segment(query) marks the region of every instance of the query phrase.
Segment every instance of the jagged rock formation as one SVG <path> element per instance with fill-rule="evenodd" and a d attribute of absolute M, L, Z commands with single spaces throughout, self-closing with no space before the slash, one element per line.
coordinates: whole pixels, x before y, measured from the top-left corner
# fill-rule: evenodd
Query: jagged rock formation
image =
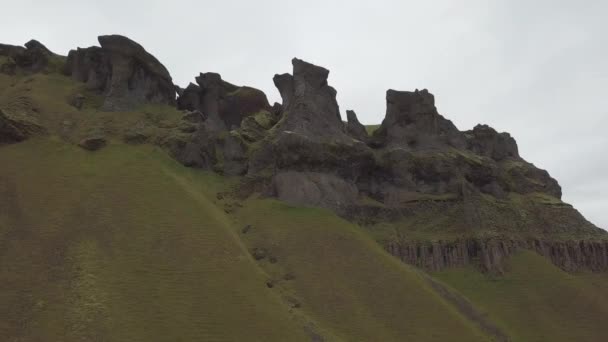
<path fill-rule="evenodd" d="M 278 130 L 291 132 L 308 137 L 313 137 L 320 139 L 332 137 L 336 140 L 345 138 L 343 127 L 336 98 L 336 90 L 327 83 L 329 73 L 327 69 L 294 58 L 292 62 L 293 66 L 293 76 L 288 74 L 276 75 L 273 79 L 283 99 L 284 116 L 277 128 Z"/>
<path fill-rule="evenodd" d="M 413 92 L 388 90 L 386 94 L 387 107 L 386 116 L 381 125 L 374 133 L 374 143 L 379 146 L 399 147 L 413 150 L 434 149 L 439 149 L 446 146 L 462 149 L 465 145 L 464 135 L 456 128 L 452 122 L 446 119 L 438 113 L 435 104 L 434 96 L 425 89 Z"/>
<path fill-rule="evenodd" d="M 188 110 L 197 110 L 203 113 L 209 117 L 210 128 L 214 130 L 230 130 L 235 129 L 241 126 L 241 122 L 247 117 L 262 111 L 270 112 L 271 108 L 265 94 L 261 91 L 257 89 L 249 87 L 238 87 L 223 80 L 219 74 L 215 73 L 201 73 L 196 79 L 197 84 L 190 83 L 188 87 L 184 89 L 177 102 L 179 109 Z"/>
<path fill-rule="evenodd" d="M 171 137 L 161 144 L 169 148 L 171 154 L 184 165 L 209 169 L 228 175 L 241 175 L 246 173 L 248 169 L 248 144 L 264 137 L 264 132 L 272 127 L 277 122 L 279 113 L 270 106 L 265 94 L 257 89 L 244 86 L 240 87 L 224 81 L 218 73 L 201 73 L 196 79 L 197 84 L 192 83 L 182 91 L 177 101 L 178 108 L 186 111 L 183 120 L 192 123 L 193 131 Z"/>
<path fill-rule="evenodd" d="M 347 122 L 345 127 L 346 129 L 346 133 L 353 138 L 359 140 L 363 142 L 368 142 L 369 136 L 366 129 L 364 125 L 359 122 L 355 112 L 351 110 L 346 111 L 347 118 Z"/>
<path fill-rule="evenodd" d="M 157 129 L 163 134 L 152 136 L 145 127 L 160 122 L 144 122 L 122 132 L 122 140 L 130 144 L 153 143 L 162 146 L 183 165 L 211 170 L 227 175 L 246 176 L 248 188 L 293 204 L 329 208 L 345 218 L 365 224 L 406 219 L 417 225 L 425 225 L 436 217 L 444 218 L 439 225 L 468 238 L 447 242 L 421 243 L 401 237 L 385 241 L 387 250 L 406 262 L 431 270 L 463 265 L 477 259 L 486 271 L 502 271 L 503 260 L 518 249 L 529 248 L 552 259 L 555 264 L 569 271 L 605 269 L 605 244 L 591 241 L 567 242 L 550 237 L 569 233 L 582 238 L 604 236 L 576 210 L 561 201 L 561 187 L 548 173 L 521 158 L 516 141 L 507 133 L 500 133 L 485 124 L 463 132 L 438 112 L 433 95 L 427 90 L 404 91 L 388 90 L 386 94 L 386 115 L 379 128 L 370 136 L 353 111 L 346 111 L 346 123 L 342 120 L 334 88 L 328 84 L 329 70 L 294 58 L 292 74 L 276 74 L 273 79 L 283 101 L 271 107 L 264 92 L 251 87 L 232 85 L 215 72 L 202 73 L 184 89 L 174 85 L 167 69 L 140 45 L 123 36 L 99 36 L 100 47 L 71 50 L 65 62 L 37 41 L 29 41 L 25 47 L 0 45 L 0 73 L 24 74 L 48 71 L 63 62 L 63 72 L 103 96 L 102 111 L 127 111 L 146 103 L 173 105 L 184 112 L 181 122 Z M 17 142 L 44 131 L 33 112 L 0 110 L 0 144 Z M 111 137 L 79 136 L 73 140 L 84 148 L 93 150 L 103 147 Z M 493 236 L 510 236 L 525 233 L 548 238 L 534 241 L 508 238 L 492 240 L 473 238 L 482 231 L 491 231 Z M 65 100 L 76 109 L 85 110 L 87 97 L 79 93 Z"/>
<path fill-rule="evenodd" d="M 497 161 L 501 161 L 510 158 L 520 158 L 517 145 L 514 139 L 507 133 L 499 133 L 495 130 L 487 125 L 476 125 L 473 130 L 463 132 L 467 140 L 467 148 L 476 154 L 493 159 Z"/>
<path fill-rule="evenodd" d="M 347 134 L 339 113 L 335 89 L 328 85 L 328 70 L 297 59 L 292 59 L 293 76 L 289 74 L 275 75 L 274 81 L 283 99 L 280 119 L 253 151 L 249 164 L 249 175 L 270 174 L 272 179 L 270 192 L 294 204 L 327 207 L 338 211 L 342 208 L 355 202 L 358 197 L 357 181 L 364 175 L 370 172 L 374 164 L 373 151 L 364 142 L 354 139 Z M 289 182 L 293 184 L 298 183 L 300 187 L 286 186 Z"/>
<path fill-rule="evenodd" d="M 190 138 L 173 140 L 167 144 L 175 157 L 186 165 L 206 168 L 230 174 L 243 174 L 270 179 L 268 192 L 295 204 L 327 207 L 345 215 L 362 197 L 370 197 L 389 207 L 398 208 L 421 196 L 478 197 L 485 193 L 499 199 L 511 193 L 544 193 L 558 199 L 562 196 L 560 186 L 547 173 L 524 161 L 518 154 L 516 142 L 507 133 L 499 133 L 487 126 L 477 126 L 472 131 L 460 132 L 453 124 L 438 113 L 432 94 L 425 90 L 411 92 L 390 90 L 386 94 L 387 112 L 382 124 L 370 138 L 353 111 L 347 111 L 347 123 L 342 122 L 334 88 L 328 85 L 329 70 L 293 58 L 293 74 L 275 75 L 273 79 L 284 102 L 271 110 L 263 93 L 252 88 L 235 86 L 222 80 L 219 74 L 205 73 L 196 78 L 197 84 L 191 84 L 181 92 L 177 102 L 180 109 L 200 112 L 205 117 Z M 288 187 L 286 179 L 299 183 L 302 187 Z M 345 191 L 336 197 L 336 187 Z"/>
<path fill-rule="evenodd" d="M 144 103 L 150 103 L 175 104 L 176 93 L 170 74 L 162 64 L 139 44 L 125 37 L 117 35 L 98 36 L 101 47 L 78 48 L 69 52 L 64 72 L 75 80 L 86 83 L 88 88 L 101 92 L 105 95 L 103 110 L 115 111 L 128 110 Z"/>
<path fill-rule="evenodd" d="M 14 75 L 19 69 L 26 73 L 34 73 L 44 71 L 47 67 L 52 57 L 57 56 L 53 53 L 41 43 L 35 40 L 31 40 L 25 44 L 25 48 L 21 46 L 5 45 L 7 44 L 0 44 L 0 56 L 6 57 L 6 61 L 0 65 L 0 73 Z"/>

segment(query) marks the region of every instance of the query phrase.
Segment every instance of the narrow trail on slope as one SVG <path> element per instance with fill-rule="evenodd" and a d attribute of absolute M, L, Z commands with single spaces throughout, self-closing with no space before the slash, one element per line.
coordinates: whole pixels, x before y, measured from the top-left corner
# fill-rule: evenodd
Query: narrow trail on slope
<path fill-rule="evenodd" d="M 465 297 L 451 290 L 443 284 L 422 271 L 419 273 L 439 295 L 452 305 L 465 317 L 477 325 L 482 331 L 498 341 L 503 342 L 510 342 L 511 340 L 509 336 L 493 323 L 483 314 L 476 309 Z"/>

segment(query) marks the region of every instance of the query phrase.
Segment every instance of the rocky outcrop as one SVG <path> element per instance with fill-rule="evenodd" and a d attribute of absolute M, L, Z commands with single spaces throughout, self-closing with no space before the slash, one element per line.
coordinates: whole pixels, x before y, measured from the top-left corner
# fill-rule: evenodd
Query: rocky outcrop
<path fill-rule="evenodd" d="M 36 118 L 24 112 L 14 112 L 0 109 L 0 145 L 14 143 L 22 141 L 34 135 L 43 133 L 46 131 Z"/>
<path fill-rule="evenodd" d="M 509 240 L 496 239 L 484 240 L 471 239 L 467 240 L 423 242 L 390 242 L 385 245 L 385 249 L 391 254 L 395 256 L 404 262 L 429 271 L 438 271 L 448 268 L 465 266 L 474 263 L 478 265 L 483 271 L 488 272 L 504 273 L 506 259 L 519 248 L 519 244 Z"/>
<path fill-rule="evenodd" d="M 438 113 L 435 104 L 434 96 L 425 89 L 412 92 L 404 91 L 388 90 L 386 94 L 387 107 L 386 116 L 381 125 L 374 133 L 373 143 L 377 146 L 384 146 L 418 150 L 425 149 L 439 149 L 447 147 L 465 148 L 465 137 L 453 124 Z"/>
<path fill-rule="evenodd" d="M 239 175 L 243 175 L 247 170 L 247 149 L 245 143 L 239 134 L 232 133 L 218 139 L 218 142 L 221 149 L 221 159 L 223 163 L 220 166 L 223 174 L 232 176 Z"/>
<path fill-rule="evenodd" d="M 209 117 L 209 121 L 210 129 L 218 131 L 235 129 L 240 127 L 243 120 L 247 117 L 262 111 L 270 112 L 271 108 L 268 102 L 266 95 L 261 91 L 257 89 L 245 86 L 241 87 L 231 84 L 223 80 L 219 74 L 215 73 L 201 73 L 196 79 L 197 84 L 192 83 L 185 89 L 177 101 L 178 108 L 184 110 L 198 110 Z"/>
<path fill-rule="evenodd" d="M 139 44 L 125 37 L 117 35 L 98 36 L 100 47 L 79 48 L 69 52 L 65 68 L 65 73 L 78 81 L 86 83 L 88 88 L 102 93 L 105 97 L 103 109 L 110 111 L 126 111 L 145 103 L 175 104 L 176 92 L 170 74 L 162 64 Z"/>
<path fill-rule="evenodd" d="M 368 142 L 369 138 L 367 131 L 364 125 L 359 122 L 357 116 L 355 112 L 351 110 L 346 110 L 347 117 L 346 130 L 347 134 L 353 138 L 363 142 Z"/>
<path fill-rule="evenodd" d="M 385 249 L 390 253 L 406 263 L 431 271 L 439 271 L 447 268 L 462 267 L 471 264 L 479 266 L 483 272 L 504 273 L 508 267 L 508 258 L 517 252 L 524 249 L 533 251 L 549 259 L 555 265 L 568 272 L 575 272 L 588 271 L 597 272 L 608 271 L 608 240 L 580 240 L 558 241 L 536 239 L 522 240 L 516 240 L 505 238 L 496 238 L 492 239 L 472 239 L 448 241 L 418 242 L 389 242 L 385 244 Z"/>
<path fill-rule="evenodd" d="M 503 184 L 505 191 L 525 194 L 530 193 L 545 193 L 556 198 L 561 199 L 562 194 L 561 187 L 555 179 L 551 177 L 547 171 L 536 167 L 532 164 L 522 160 L 508 160 L 499 164 L 501 167 L 501 173 L 498 180 Z"/>
<path fill-rule="evenodd" d="M 293 205 L 323 207 L 338 210 L 355 202 L 358 195 L 358 190 L 353 184 L 349 183 L 338 177 L 328 174 L 312 172 L 303 172 L 287 171 L 276 174 L 273 178 L 273 183 L 274 195 L 279 199 Z"/>
<path fill-rule="evenodd" d="M 6 61 L 0 65 L 0 72 L 11 75 L 15 74 L 18 69 L 26 73 L 34 73 L 44 71 L 48 66 L 51 59 L 57 55 L 53 53 L 41 43 L 35 40 L 31 40 L 25 44 L 25 47 L 2 44 L 0 44 L 0 56 L 6 57 Z"/>
<path fill-rule="evenodd" d="M 336 97 L 336 90 L 326 82 L 330 71 L 326 69 L 295 58 L 292 60 L 293 70 L 293 76 L 287 74 L 275 75 L 274 81 L 283 99 L 283 117 L 277 128 L 278 131 L 293 132 L 311 138 L 322 140 L 330 138 L 336 141 L 342 141 L 351 140 L 345 135 Z"/>
<path fill-rule="evenodd" d="M 464 132 L 467 142 L 468 149 L 477 154 L 483 156 L 499 161 L 509 158 L 520 159 L 516 141 L 507 133 L 499 133 L 495 130 L 487 125 L 476 125 L 473 130 Z"/>

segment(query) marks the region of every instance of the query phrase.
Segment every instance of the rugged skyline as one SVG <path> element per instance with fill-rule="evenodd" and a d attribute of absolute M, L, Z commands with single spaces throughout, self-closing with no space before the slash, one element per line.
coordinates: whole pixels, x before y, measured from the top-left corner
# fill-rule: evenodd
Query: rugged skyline
<path fill-rule="evenodd" d="M 331 69 L 330 82 L 337 89 L 342 118 L 346 119 L 345 110 L 354 109 L 363 123 L 379 123 L 385 115 L 384 91 L 389 88 L 402 89 L 427 88 L 436 95 L 438 111 L 447 116 L 462 130 L 470 129 L 477 123 L 487 123 L 500 131 L 509 131 L 519 142 L 521 156 L 548 170 L 563 186 L 565 201 L 573 203 L 593 222 L 604 228 L 608 227 L 608 217 L 601 211 L 606 204 L 601 195 L 608 189 L 608 164 L 601 154 L 608 146 L 608 138 L 597 128 L 607 123 L 606 102 L 602 93 L 607 81 L 605 25 L 600 20 L 607 7 L 599 1 L 582 6 L 544 2 L 533 5 L 522 2 L 510 2 L 507 6 L 474 1 L 455 7 L 445 0 L 431 4 L 386 2 L 363 5 L 337 2 L 332 5 L 316 3 L 306 8 L 295 2 L 268 1 L 263 4 L 191 2 L 172 3 L 171 7 L 161 2 L 120 4 L 122 10 L 117 12 L 118 4 L 66 1 L 50 4 L 38 0 L 11 5 L 13 14 L 0 23 L 5 43 L 22 44 L 32 38 L 38 39 L 55 52 L 64 54 L 76 45 L 83 47 L 94 45 L 97 34 L 122 33 L 140 42 L 166 66 L 177 83 L 184 86 L 199 72 L 215 71 L 236 84 L 253 86 L 264 90 L 271 102 L 280 98 L 271 81 L 273 73 L 290 71 L 288 61 L 295 55 Z"/>

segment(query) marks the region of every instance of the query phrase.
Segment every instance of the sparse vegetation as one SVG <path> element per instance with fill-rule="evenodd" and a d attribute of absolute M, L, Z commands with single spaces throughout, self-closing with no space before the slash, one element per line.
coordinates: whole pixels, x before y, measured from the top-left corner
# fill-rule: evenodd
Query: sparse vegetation
<path fill-rule="evenodd" d="M 369 135 L 371 136 L 380 126 L 379 124 L 375 125 L 365 125 L 366 130 L 368 134 Z"/>

